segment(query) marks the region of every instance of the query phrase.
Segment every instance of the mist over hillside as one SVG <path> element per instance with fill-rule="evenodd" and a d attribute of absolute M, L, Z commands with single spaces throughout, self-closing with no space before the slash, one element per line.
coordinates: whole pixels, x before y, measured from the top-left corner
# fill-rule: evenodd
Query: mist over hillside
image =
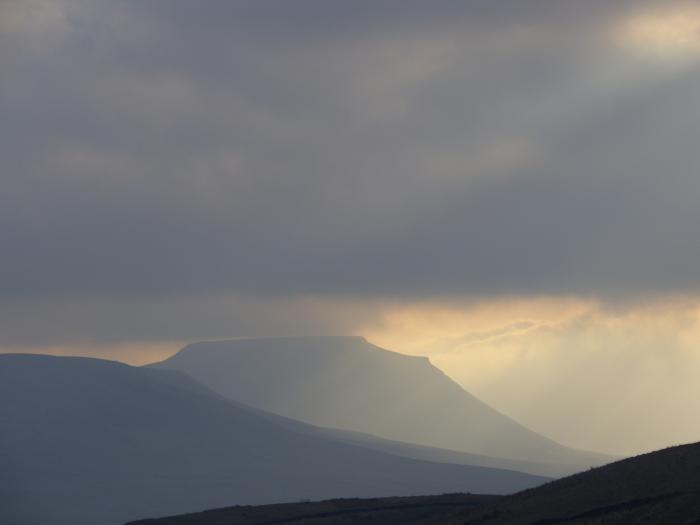
<path fill-rule="evenodd" d="M 509 471 L 415 460 L 337 439 L 329 432 L 227 401 L 177 372 L 134 367 L 97 359 L 5 354 L 0 356 L 0 522 L 4 525 L 112 525 L 132 519 L 172 514 L 242 503 L 265 503 L 337 497 L 368 497 L 452 492 L 507 493 L 544 482 L 545 478 Z"/>
<path fill-rule="evenodd" d="M 182 371 L 226 397 L 265 410 L 313 424 L 363 432 L 390 439 L 476 454 L 550 465 L 549 475 L 560 475 L 602 464 L 613 459 L 602 455 L 570 449 L 531 431 L 488 406 L 463 389 L 423 357 L 407 356 L 379 348 L 358 337 L 302 337 L 231 340 L 190 344 L 171 358 L 151 366 Z"/>
<path fill-rule="evenodd" d="M 0 0 L 0 525 L 115 525 L 150 519 L 214 520 L 211 525 L 294 523 L 302 525 L 700 525 L 697 445 L 621 461 L 624 457 L 700 439 L 700 0 Z"/>

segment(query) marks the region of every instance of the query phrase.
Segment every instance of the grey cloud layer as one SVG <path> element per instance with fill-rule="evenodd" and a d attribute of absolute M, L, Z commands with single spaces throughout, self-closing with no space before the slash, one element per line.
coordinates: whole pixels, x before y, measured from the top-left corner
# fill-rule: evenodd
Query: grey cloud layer
<path fill-rule="evenodd" d="M 152 2 L 68 3 L 42 23 L 15 16 L 16 28 L 3 25 L 0 88 L 2 179 L 0 292 L 7 300 L 60 297 L 148 297 L 236 292 L 258 295 L 337 294 L 401 296 L 524 294 L 580 294 L 612 297 L 696 290 L 700 281 L 699 213 L 700 73 L 695 65 L 675 72 L 659 71 L 601 43 L 599 34 L 617 15 L 645 3 L 573 2 L 308 2 Z"/>

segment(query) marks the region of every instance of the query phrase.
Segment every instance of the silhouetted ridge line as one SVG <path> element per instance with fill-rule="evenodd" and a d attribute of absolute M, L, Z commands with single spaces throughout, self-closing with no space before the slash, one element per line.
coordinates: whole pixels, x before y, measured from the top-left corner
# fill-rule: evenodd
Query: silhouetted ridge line
<path fill-rule="evenodd" d="M 481 508 L 464 512 L 444 521 L 445 525 L 545 525 L 563 523 L 575 523 L 579 525 L 590 525 L 602 523 L 600 519 L 607 525 L 622 525 L 642 523 L 665 525 L 698 525 L 700 516 L 700 443 L 673 447 L 623 460 L 542 485 L 505 498 Z"/>

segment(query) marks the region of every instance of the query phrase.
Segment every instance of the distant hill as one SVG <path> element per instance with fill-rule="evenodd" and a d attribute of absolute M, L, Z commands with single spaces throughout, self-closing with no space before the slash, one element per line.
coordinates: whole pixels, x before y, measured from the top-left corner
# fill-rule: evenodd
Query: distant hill
<path fill-rule="evenodd" d="M 584 525 L 700 525 L 700 443 L 666 449 L 631 458 L 544 485 L 500 500 L 472 511 L 460 512 L 451 518 L 438 522 L 447 525 L 550 525 L 561 524 Z"/>
<path fill-rule="evenodd" d="M 480 455 L 531 462 L 529 472 L 557 476 L 571 473 L 612 461 L 608 456 L 570 449 L 531 431 L 485 404 L 463 389 L 423 357 L 406 356 L 379 348 L 358 337 L 306 337 L 232 340 L 191 344 L 167 360 L 150 366 L 183 371 L 228 398 L 275 413 L 317 425 L 363 432 L 389 439 Z"/>
<path fill-rule="evenodd" d="M 5 525 L 108 525 L 150 516 L 162 516 L 236 504 L 265 503 L 341 497 L 368 497 L 456 492 L 510 493 L 547 480 L 517 472 L 413 460 L 350 442 L 358 437 L 343 438 L 342 432 L 316 428 L 228 401 L 179 372 L 134 367 L 99 359 L 0 354 L 0 524 Z"/>

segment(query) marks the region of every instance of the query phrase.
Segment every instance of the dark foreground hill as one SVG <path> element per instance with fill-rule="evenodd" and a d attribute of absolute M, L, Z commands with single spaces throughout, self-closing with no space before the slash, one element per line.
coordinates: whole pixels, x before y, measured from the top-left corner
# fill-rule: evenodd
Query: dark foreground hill
<path fill-rule="evenodd" d="M 445 494 L 447 495 L 362 499 L 341 499 L 321 501 L 257 506 L 237 506 L 211 510 L 197 513 L 131 522 L 127 525 L 268 525 L 274 524 L 311 525 L 363 525 L 367 524 L 398 525 L 422 524 L 426 521 L 447 517 L 455 512 L 496 500 L 500 496 L 490 496 L 459 494 Z"/>
<path fill-rule="evenodd" d="M 511 496 L 505 497 L 491 504 L 469 511 L 461 512 L 449 519 L 438 521 L 447 525 L 600 525 L 700 525 L 700 443 L 679 446 L 628 459 L 560 480 Z"/>
<path fill-rule="evenodd" d="M 0 524 L 5 525 L 107 525 L 150 516 L 162 516 L 236 504 L 253 504 L 344 497 L 371 497 L 456 492 L 511 493 L 547 480 L 516 472 L 414 460 L 350 443 L 338 434 L 236 404 L 210 392 L 179 372 L 138 368 L 104 360 L 32 355 L 0 355 Z"/>
<path fill-rule="evenodd" d="M 195 514 L 138 522 L 132 525 L 257 525 L 280 523 L 300 525 L 400 524 L 429 525 L 700 525 L 700 443 L 676 447 L 629 459 L 537 487 L 511 496 L 499 497 L 460 495 L 362 500 L 344 500 L 252 507 L 231 507 Z"/>
<path fill-rule="evenodd" d="M 612 461 L 610 457 L 570 449 L 531 431 L 485 404 L 463 389 L 423 357 L 411 357 L 382 349 L 357 336 L 252 339 L 196 343 L 188 346 L 169 359 L 151 366 L 183 371 L 227 398 L 295 419 L 322 426 L 358 431 L 390 439 L 480 455 L 537 463 L 528 472 L 553 476 L 565 475 Z M 502 463 L 482 465 L 502 467 Z"/>

